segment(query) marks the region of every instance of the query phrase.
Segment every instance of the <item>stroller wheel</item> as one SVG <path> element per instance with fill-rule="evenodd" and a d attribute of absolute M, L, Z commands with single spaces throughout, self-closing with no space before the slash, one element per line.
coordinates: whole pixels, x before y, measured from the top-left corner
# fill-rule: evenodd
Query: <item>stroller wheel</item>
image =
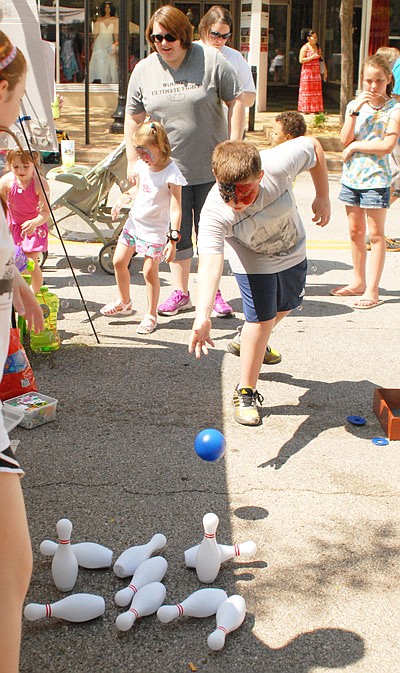
<path fill-rule="evenodd" d="M 48 257 L 48 251 L 43 251 L 39 253 L 39 265 L 42 269 Z"/>
<path fill-rule="evenodd" d="M 115 275 L 115 272 L 113 264 L 113 259 L 116 248 L 117 243 L 113 241 L 108 243 L 102 247 L 99 253 L 99 262 L 101 267 L 106 273 L 111 275 Z"/>
<path fill-rule="evenodd" d="M 111 275 L 115 275 L 115 272 L 113 263 L 113 259 L 117 244 L 117 241 L 111 241 L 102 247 L 99 253 L 99 262 L 101 267 L 106 273 Z M 132 257 L 127 267 L 130 268 L 132 260 L 136 253 Z"/>

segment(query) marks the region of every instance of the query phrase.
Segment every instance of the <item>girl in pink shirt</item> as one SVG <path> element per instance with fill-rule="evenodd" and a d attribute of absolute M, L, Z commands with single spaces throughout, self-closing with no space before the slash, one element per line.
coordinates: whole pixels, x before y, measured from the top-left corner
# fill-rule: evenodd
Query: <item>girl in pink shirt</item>
<path fill-rule="evenodd" d="M 7 164 L 8 172 L 0 180 L 0 196 L 7 205 L 7 220 L 15 244 L 21 247 L 26 256 L 35 262 L 35 268 L 31 271 L 32 281 L 32 289 L 36 294 L 39 290 L 43 283 L 43 277 L 39 262 L 39 253 L 48 250 L 48 228 L 47 223 L 50 213 L 43 190 L 49 195 L 48 182 L 41 177 L 42 186 L 35 172 L 35 164 L 39 159 L 39 154 L 35 151 L 32 158 L 28 152 L 18 149 L 7 151 Z"/>

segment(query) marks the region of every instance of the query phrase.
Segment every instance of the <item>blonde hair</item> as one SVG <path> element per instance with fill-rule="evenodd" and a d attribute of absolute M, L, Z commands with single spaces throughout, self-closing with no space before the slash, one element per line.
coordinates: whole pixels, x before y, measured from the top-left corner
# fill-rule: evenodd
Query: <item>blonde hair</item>
<path fill-rule="evenodd" d="M 134 142 L 137 146 L 151 144 L 156 145 L 159 149 L 164 160 L 170 159 L 171 153 L 171 149 L 168 137 L 163 126 L 158 122 L 146 122 L 138 126 L 133 137 Z"/>
<path fill-rule="evenodd" d="M 217 181 L 222 183 L 233 184 L 246 180 L 253 177 L 258 179 L 261 169 L 261 158 L 257 149 L 254 145 L 240 141 L 232 141 L 228 140 L 218 144 L 215 148 L 212 157 L 212 168 Z"/>
<path fill-rule="evenodd" d="M 21 51 L 16 47 L 16 52 L 14 57 L 4 68 L 0 69 L 0 81 L 8 81 L 8 90 L 12 91 L 20 80 L 27 67 L 26 60 Z M 0 62 L 2 62 L 8 58 L 12 53 L 14 46 L 10 40 L 4 32 L 0 30 Z"/>
<path fill-rule="evenodd" d="M 34 150 L 32 153 L 26 150 L 19 148 L 15 149 L 11 149 L 7 151 L 6 160 L 6 166 L 8 170 L 12 170 L 11 166 L 15 158 L 19 158 L 24 164 L 31 163 L 37 166 L 40 164 L 41 158 L 40 153 Z"/>
<path fill-rule="evenodd" d="M 400 57 L 400 52 L 398 48 L 392 47 L 384 46 L 377 49 L 376 54 L 382 56 L 387 59 L 387 60 L 391 67 L 392 68 L 395 61 Z"/>

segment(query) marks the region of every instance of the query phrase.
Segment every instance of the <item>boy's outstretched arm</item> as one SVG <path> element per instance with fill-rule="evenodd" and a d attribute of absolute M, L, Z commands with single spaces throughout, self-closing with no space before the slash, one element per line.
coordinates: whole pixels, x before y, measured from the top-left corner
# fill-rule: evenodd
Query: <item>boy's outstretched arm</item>
<path fill-rule="evenodd" d="M 215 346 L 210 336 L 211 322 L 210 318 L 216 293 L 218 289 L 223 267 L 223 254 L 210 254 L 206 253 L 199 255 L 199 264 L 197 276 L 196 309 L 195 318 L 190 336 L 188 349 L 190 353 L 195 352 L 196 358 L 200 358 L 202 354 L 208 355 L 208 345 Z"/>
<path fill-rule="evenodd" d="M 312 205 L 312 209 L 314 213 L 313 222 L 322 227 L 329 223 L 331 211 L 329 196 L 328 172 L 324 152 L 321 145 L 317 139 L 311 138 L 314 145 L 317 162 L 315 166 L 309 170 L 311 176 L 314 184 L 316 195 Z"/>

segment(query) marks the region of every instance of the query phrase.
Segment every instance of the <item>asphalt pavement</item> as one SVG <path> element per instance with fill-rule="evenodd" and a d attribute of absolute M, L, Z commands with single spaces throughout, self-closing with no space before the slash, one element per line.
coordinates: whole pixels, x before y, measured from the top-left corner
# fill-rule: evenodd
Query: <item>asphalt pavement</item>
<path fill-rule="evenodd" d="M 370 311 L 354 311 L 350 299 L 331 297 L 328 291 L 351 278 L 351 261 L 344 207 L 338 202 L 339 175 L 330 174 L 333 221 L 322 231 L 311 222 L 312 182 L 307 174 L 297 178 L 295 191 L 308 234 L 308 282 L 302 311 L 295 311 L 277 327 L 270 344 L 284 355 L 281 364 L 263 367 L 258 388 L 265 399 L 259 428 L 242 427 L 232 420 L 231 397 L 239 373 L 239 359 L 225 351 L 243 317 L 239 291 L 226 263 L 221 285 L 223 296 L 235 309 L 235 318 L 213 320 L 214 351 L 199 361 L 187 353 L 187 342 L 194 311 L 160 319 L 158 329 L 150 336 L 135 334 L 146 307 L 141 261 L 136 258 L 131 268 L 133 316 L 106 319 L 98 310 L 115 296 L 114 278 L 99 268 L 99 244 L 87 229 L 82 241 L 64 240 L 92 324 L 88 317 L 60 242 L 52 237 L 44 273 L 46 282 L 60 297 L 59 329 L 63 345 L 53 354 L 37 354 L 27 350 L 40 392 L 58 399 L 56 421 L 31 430 L 16 427 L 11 438 L 21 440 L 16 453 L 26 471 L 23 484 L 34 552 L 34 570 L 27 602 L 51 603 L 65 596 L 52 583 L 49 560 L 38 553 L 41 540 L 55 537 L 56 522 L 65 516 L 73 522 L 72 542 L 96 541 L 113 549 L 113 562 L 126 547 L 146 543 L 158 531 L 168 538 L 162 553 L 169 565 L 165 580 L 168 604 L 179 602 L 202 585 L 184 563 L 184 550 L 202 540 L 202 515 L 214 511 L 220 519 L 217 540 L 228 545 L 254 539 L 258 546 L 255 558 L 226 561 L 213 585 L 245 597 L 248 612 L 241 628 L 227 637 L 225 648 L 218 653 L 207 649 L 207 636 L 215 627 L 215 618 L 198 619 L 185 617 L 164 626 L 154 615 L 140 619 L 126 634 L 117 631 L 114 620 L 121 611 L 114 603 L 114 593 L 130 582 L 117 578 L 111 570 L 80 570 L 73 592 L 100 593 L 106 600 L 106 615 L 86 624 L 71 624 L 55 619 L 24 622 L 21 673 L 103 672 L 182 673 L 196 670 L 203 673 L 321 673 L 325 671 L 357 673 L 394 673 L 398 668 L 400 537 L 400 484 L 399 440 L 379 447 L 370 440 L 385 434 L 371 408 L 374 389 L 399 387 L 400 359 L 399 301 L 400 253 L 388 252 L 381 285 L 384 304 Z M 217 462 L 203 462 L 192 449 L 197 432 L 209 426 L 223 431 L 226 439 L 226 454 Z M 388 213 L 388 235 L 399 236 L 399 202 Z M 167 265 L 161 265 L 161 300 L 170 293 L 170 275 Z M 345 420 L 350 414 L 366 417 L 365 426 L 353 426 Z M 192 272 L 190 288 L 195 301 L 196 275 Z"/>

